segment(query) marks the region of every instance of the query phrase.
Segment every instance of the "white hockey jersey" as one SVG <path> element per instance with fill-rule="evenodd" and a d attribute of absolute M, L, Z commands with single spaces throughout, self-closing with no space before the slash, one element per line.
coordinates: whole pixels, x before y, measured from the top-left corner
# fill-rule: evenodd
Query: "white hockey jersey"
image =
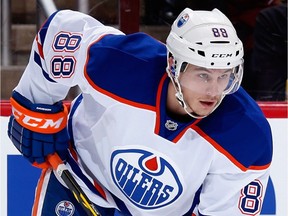
<path fill-rule="evenodd" d="M 241 87 L 236 93 L 226 96 L 220 106 L 210 115 L 203 119 L 178 120 L 166 114 L 166 99 L 169 80 L 165 71 L 166 65 L 166 49 L 165 45 L 145 34 L 141 33 L 126 35 L 114 28 L 105 26 L 90 16 L 65 9 L 52 15 L 41 28 L 34 41 L 29 62 L 21 79 L 15 90 L 33 102 L 51 104 L 64 99 L 72 86 L 78 85 L 82 93 L 72 104 L 68 126 L 78 158 L 79 164 L 90 180 L 98 183 L 104 191 L 108 204 L 123 211 L 126 215 L 149 216 L 213 215 L 218 216 L 259 215 L 262 206 L 269 174 L 269 167 L 272 156 L 272 141 L 270 128 L 260 109 Z M 102 205 L 89 190 L 84 189 L 89 198 L 96 203 Z"/>

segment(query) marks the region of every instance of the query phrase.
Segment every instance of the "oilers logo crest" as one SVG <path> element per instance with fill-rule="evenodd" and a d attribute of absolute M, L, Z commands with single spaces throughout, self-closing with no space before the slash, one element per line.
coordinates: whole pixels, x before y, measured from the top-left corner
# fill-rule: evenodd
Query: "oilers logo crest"
<path fill-rule="evenodd" d="M 178 21 L 177 23 L 177 27 L 179 27 L 179 28 L 183 26 L 185 24 L 186 24 L 189 19 L 189 15 L 187 14 L 185 14 L 182 16 L 181 17 Z"/>
<path fill-rule="evenodd" d="M 56 215 L 59 216 L 72 216 L 74 214 L 75 208 L 73 204 L 69 201 L 63 200 L 64 201 L 60 201 L 57 205 L 55 209 Z"/>
<path fill-rule="evenodd" d="M 126 150 L 115 150 L 111 156 L 111 173 L 114 182 L 124 195 L 135 205 L 143 209 L 156 209 L 173 203 L 183 193 L 183 187 L 176 172 L 171 164 L 167 160 L 148 151 L 137 149 L 128 149 Z"/>

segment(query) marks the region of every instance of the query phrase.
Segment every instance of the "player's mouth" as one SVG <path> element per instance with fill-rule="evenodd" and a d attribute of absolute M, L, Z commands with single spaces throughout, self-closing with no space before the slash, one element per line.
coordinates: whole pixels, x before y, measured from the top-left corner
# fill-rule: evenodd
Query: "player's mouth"
<path fill-rule="evenodd" d="M 202 100 L 200 101 L 199 101 L 202 106 L 203 107 L 207 109 L 212 108 L 216 105 L 217 102 L 213 100 L 214 101 L 206 100 Z"/>

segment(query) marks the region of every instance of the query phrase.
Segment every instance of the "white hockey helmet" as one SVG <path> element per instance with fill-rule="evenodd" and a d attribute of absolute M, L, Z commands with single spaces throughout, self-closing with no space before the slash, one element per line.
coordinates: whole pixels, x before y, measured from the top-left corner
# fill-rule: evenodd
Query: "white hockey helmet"
<path fill-rule="evenodd" d="M 183 63 L 187 63 L 206 68 L 213 69 L 233 69 L 229 84 L 223 93 L 222 98 L 223 99 L 225 95 L 233 93 L 239 89 L 242 80 L 243 72 L 243 46 L 241 41 L 238 37 L 235 29 L 230 21 L 222 12 L 217 9 L 213 9 L 212 11 L 194 11 L 186 7 L 179 15 L 173 23 L 169 34 L 166 41 L 167 51 L 168 49 L 167 60 L 167 72 L 172 80 L 177 92 L 176 96 L 182 106 L 185 108 L 186 105 L 182 93 L 178 78 L 181 71 L 181 67 Z M 173 65 L 171 65 L 169 57 L 173 56 Z M 220 104 L 221 100 L 218 105 L 215 108 Z"/>

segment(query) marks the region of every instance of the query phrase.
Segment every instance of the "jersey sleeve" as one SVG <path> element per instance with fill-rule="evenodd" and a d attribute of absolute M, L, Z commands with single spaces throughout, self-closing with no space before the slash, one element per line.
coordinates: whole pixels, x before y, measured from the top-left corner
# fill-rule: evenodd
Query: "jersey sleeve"
<path fill-rule="evenodd" d="M 259 171 L 251 171 L 243 173 L 240 173 L 237 175 L 229 173 L 221 174 L 214 173 L 208 175 L 202 187 L 200 198 L 201 201 L 198 206 L 196 214 L 200 216 L 213 215 L 225 216 L 228 215 L 238 216 L 249 215 L 260 215 L 262 206 L 263 206 L 264 197 L 269 177 L 269 169 L 265 170 Z"/>
<path fill-rule="evenodd" d="M 105 26 L 91 16 L 78 12 L 69 10 L 57 11 L 48 18 L 39 31 L 34 39 L 30 55 L 29 61 L 21 78 L 15 90 L 34 103 L 39 103 L 52 104 L 65 98 L 70 88 L 77 85 L 82 86 L 86 85 L 84 77 L 84 66 L 86 62 L 87 51 L 90 44 L 107 34 L 124 34 L 115 28 Z"/>

